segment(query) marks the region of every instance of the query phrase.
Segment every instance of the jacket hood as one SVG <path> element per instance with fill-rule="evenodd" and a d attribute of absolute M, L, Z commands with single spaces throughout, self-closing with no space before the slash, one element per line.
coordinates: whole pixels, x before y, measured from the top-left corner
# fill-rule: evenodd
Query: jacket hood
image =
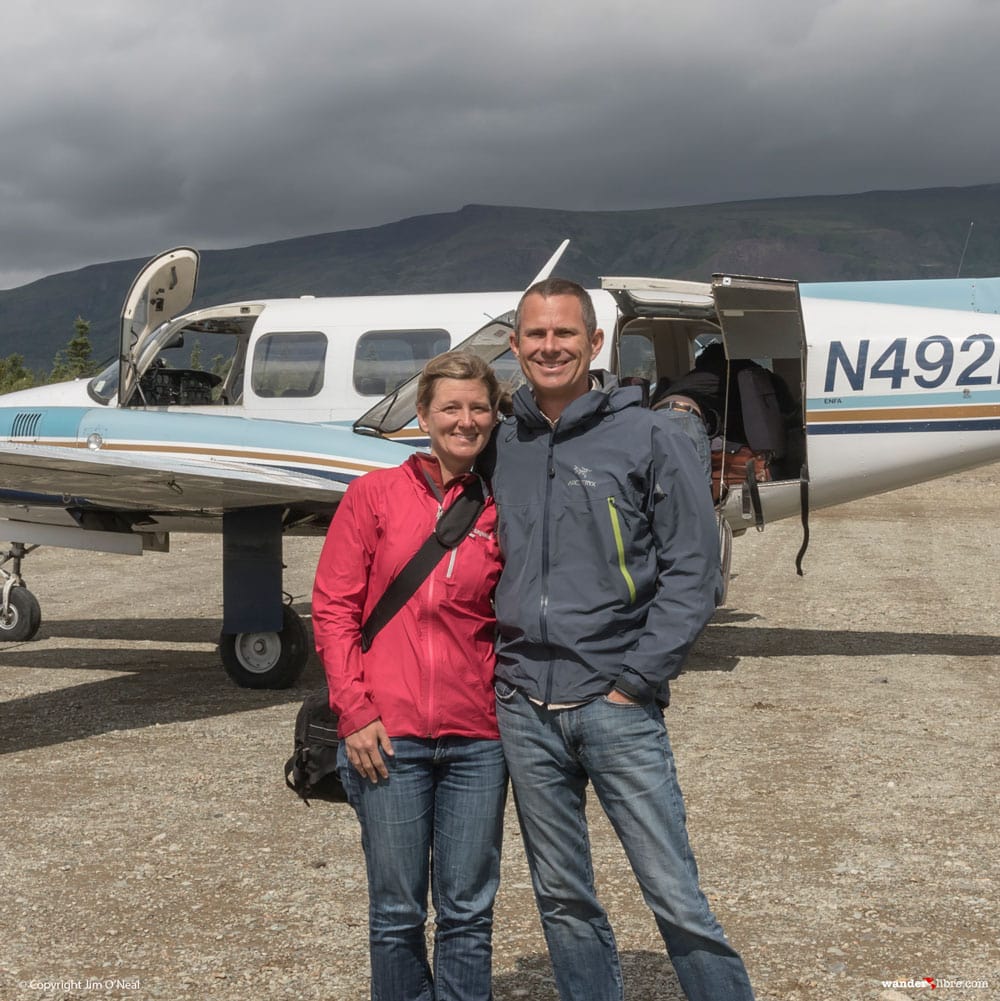
<path fill-rule="evenodd" d="M 596 381 L 598 386 L 571 402 L 565 409 L 557 422 L 561 429 L 569 428 L 593 418 L 616 413 L 629 408 L 642 405 L 643 397 L 642 388 L 635 386 L 620 387 L 615 376 L 603 370 L 591 371 L 592 383 Z M 552 425 L 539 408 L 530 385 L 526 384 L 520 387 L 513 396 L 514 417 L 529 427 L 537 429 L 548 429 Z"/>

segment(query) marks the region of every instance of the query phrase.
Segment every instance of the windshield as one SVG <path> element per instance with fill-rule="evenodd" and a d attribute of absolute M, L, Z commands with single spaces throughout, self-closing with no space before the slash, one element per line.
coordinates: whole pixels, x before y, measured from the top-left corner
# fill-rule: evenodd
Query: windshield
<path fill-rule="evenodd" d="M 96 401 L 102 404 L 108 404 L 117 392 L 119 376 L 119 363 L 117 357 L 108 362 L 89 382 L 87 388 L 89 395 Z"/>

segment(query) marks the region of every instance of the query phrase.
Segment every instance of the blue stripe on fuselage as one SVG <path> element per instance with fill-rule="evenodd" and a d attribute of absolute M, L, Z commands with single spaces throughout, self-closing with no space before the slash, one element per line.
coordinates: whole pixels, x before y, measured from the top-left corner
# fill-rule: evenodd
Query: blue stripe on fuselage
<path fill-rule="evenodd" d="M 130 443 L 163 445 L 198 445 L 208 449 L 240 448 L 249 451 L 277 451 L 313 454 L 351 462 L 391 465 L 401 462 L 412 449 L 406 445 L 354 433 L 350 426 L 321 425 L 227 415 L 63 407 L 17 408 L 0 408 L 0 437 L 12 437 L 13 442 L 52 444 L 54 438 L 82 442 L 91 434 L 99 434 L 110 445 L 126 449 Z M 13 430 L 15 422 L 26 413 L 41 413 L 42 419 L 34 430 L 33 439 L 20 439 Z"/>
<path fill-rule="evenodd" d="M 957 431 L 993 431 L 1000 430 L 1000 419 L 990 419 L 895 421 L 890 420 L 880 421 L 807 424 L 808 436 L 830 435 L 898 433 Z"/>

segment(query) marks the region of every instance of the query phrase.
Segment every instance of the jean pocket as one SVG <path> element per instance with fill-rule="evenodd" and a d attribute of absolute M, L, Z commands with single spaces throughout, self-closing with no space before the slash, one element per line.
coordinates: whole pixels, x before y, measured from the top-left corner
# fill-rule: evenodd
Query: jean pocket
<path fill-rule="evenodd" d="M 498 701 L 506 703 L 511 701 L 517 693 L 517 689 L 504 681 L 497 679 L 494 684 L 494 692 Z"/>
<path fill-rule="evenodd" d="M 644 703 L 631 702 L 621 702 L 610 699 L 608 695 L 601 696 L 601 701 L 617 710 L 627 710 L 634 709 L 641 710 L 645 709 Z"/>

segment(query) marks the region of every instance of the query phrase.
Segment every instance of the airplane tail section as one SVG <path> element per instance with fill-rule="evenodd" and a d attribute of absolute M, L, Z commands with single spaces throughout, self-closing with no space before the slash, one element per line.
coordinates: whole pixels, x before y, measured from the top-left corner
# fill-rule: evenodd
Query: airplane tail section
<path fill-rule="evenodd" d="M 527 286 L 529 288 L 533 285 L 550 277 L 555 268 L 569 244 L 569 239 L 565 239 L 546 263 L 543 267 Z"/>

